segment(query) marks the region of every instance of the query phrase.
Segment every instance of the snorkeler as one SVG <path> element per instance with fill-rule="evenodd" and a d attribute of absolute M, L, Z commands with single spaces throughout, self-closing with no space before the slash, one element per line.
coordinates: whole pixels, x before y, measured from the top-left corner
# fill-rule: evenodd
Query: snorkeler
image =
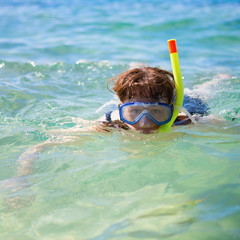
<path fill-rule="evenodd" d="M 27 184 L 22 184 L 22 177 L 31 174 L 34 161 L 38 158 L 38 153 L 46 151 L 49 148 L 61 144 L 73 144 L 78 141 L 79 137 L 70 134 L 74 132 L 99 131 L 110 131 L 109 127 L 124 130 L 135 130 L 145 134 L 154 133 L 166 127 L 167 131 L 172 125 L 183 125 L 191 123 L 194 119 L 190 116 L 196 114 L 202 116 L 207 113 L 207 106 L 199 99 L 186 96 L 183 97 L 183 85 L 179 90 L 178 81 L 176 81 L 176 75 L 173 67 L 173 74 L 168 71 L 154 67 L 142 67 L 129 70 L 113 78 L 108 81 L 107 88 L 112 92 L 108 84 L 113 83 L 113 90 L 119 98 L 120 103 L 118 106 L 118 110 L 107 112 L 104 120 L 98 121 L 93 121 L 93 125 L 82 128 L 76 127 L 73 129 L 62 129 L 49 132 L 49 138 L 44 142 L 31 147 L 28 149 L 19 157 L 18 162 L 17 176 L 1 183 L 3 188 L 7 188 L 11 187 L 14 191 L 18 191 L 28 186 Z M 17 204 L 18 199 L 13 198 L 10 205 Z M 178 79 L 181 84 L 182 78 L 178 76 Z M 183 112 L 184 106 L 188 111 Z M 65 136 L 65 132 L 71 135 Z"/>
<path fill-rule="evenodd" d="M 118 112 L 119 114 L 114 113 L 111 111 L 106 114 L 106 119 L 101 123 L 106 127 L 111 127 L 127 129 L 137 130 L 143 133 L 152 133 L 159 129 L 159 127 L 169 122 L 172 118 L 176 93 L 175 86 L 172 73 L 165 70 L 154 67 L 144 67 L 142 68 L 135 68 L 117 76 L 109 80 L 108 87 L 111 82 L 114 84 L 113 89 L 120 101 Z M 202 115 L 206 113 L 206 106 L 202 103 L 200 99 L 192 99 L 186 96 L 184 101 L 184 105 L 189 106 L 196 105 L 196 112 L 191 107 L 190 112 L 192 114 L 198 114 Z M 185 114 L 180 112 L 173 124 L 176 125 L 184 125 L 189 124 L 193 121 Z"/>
<path fill-rule="evenodd" d="M 168 131 L 172 124 L 177 125 L 184 125 L 195 121 L 187 110 L 182 107 L 184 98 L 184 93 L 182 79 L 178 57 L 177 48 L 175 39 L 170 39 L 168 43 L 173 73 L 154 67 L 135 68 L 117 76 L 109 80 L 108 85 L 112 82 L 114 83 L 113 89 L 120 101 L 119 108 L 119 115 L 113 122 L 112 115 L 112 111 L 106 113 L 106 121 L 103 121 L 103 125 L 111 127 L 137 130 L 143 133 L 151 133 L 157 130 L 164 131 Z M 194 103 L 204 109 L 201 113 L 202 116 L 205 113 L 206 107 L 200 99 L 190 99 L 185 96 L 185 104 L 187 99 L 188 101 Z M 187 114 L 179 114 L 179 111 L 183 111 Z M 192 111 L 192 113 L 199 113 L 199 111 Z"/>
<path fill-rule="evenodd" d="M 121 103 L 119 105 L 119 120 L 112 121 L 111 112 L 106 113 L 106 122 L 103 122 L 104 125 L 127 129 L 137 130 L 143 133 L 149 133 L 158 129 L 161 125 L 165 124 L 171 120 L 173 112 L 173 105 L 175 98 L 175 90 L 173 78 L 173 74 L 165 70 L 153 67 L 145 67 L 141 68 L 136 68 L 128 71 L 111 79 L 107 84 L 113 82 L 114 86 L 113 89 L 117 95 Z M 184 116 L 185 123 L 190 123 L 189 118 Z"/>

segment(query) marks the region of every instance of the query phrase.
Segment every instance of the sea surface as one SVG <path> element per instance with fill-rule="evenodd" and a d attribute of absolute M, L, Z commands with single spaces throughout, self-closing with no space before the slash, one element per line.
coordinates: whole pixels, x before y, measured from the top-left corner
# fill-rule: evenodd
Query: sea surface
<path fill-rule="evenodd" d="M 146 0 L 94 0 L 90 1 L 36 0 L 0 0 L 0 239 L 13 240 L 132 240 L 143 239 L 200 240 L 209 239 L 223 240 L 240 239 L 240 66 L 240 4 L 238 0 L 184 0 L 168 1 Z M 202 99 L 209 106 L 209 115 L 201 118 L 199 123 L 171 128 L 168 133 L 144 134 L 132 131 L 118 131 L 102 132 L 88 130 L 97 125 L 95 121 L 118 102 L 117 97 L 107 90 L 106 84 L 109 79 L 131 68 L 139 66 L 156 66 L 172 71 L 167 44 L 167 39 L 176 39 L 185 90 L 185 94 Z"/>

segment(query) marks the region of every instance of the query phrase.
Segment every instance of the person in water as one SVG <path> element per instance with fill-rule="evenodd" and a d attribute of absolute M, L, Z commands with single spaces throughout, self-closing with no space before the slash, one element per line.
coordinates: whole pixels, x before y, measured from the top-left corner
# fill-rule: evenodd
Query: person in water
<path fill-rule="evenodd" d="M 90 131 L 94 130 L 101 131 L 109 131 L 109 127 L 120 129 L 130 130 L 130 129 L 139 131 L 143 133 L 153 133 L 162 125 L 167 123 L 171 120 L 173 112 L 176 92 L 172 73 L 165 70 L 154 67 L 143 67 L 129 70 L 109 80 L 108 84 L 113 83 L 113 89 L 119 98 L 120 102 L 118 112 L 118 119 L 113 119 L 113 111 L 106 113 L 105 120 L 101 122 L 101 126 L 90 128 L 79 128 L 79 131 Z M 77 140 L 75 136 L 65 136 L 65 134 L 59 138 L 54 135 L 44 142 L 31 147 L 21 154 L 18 160 L 18 168 L 16 177 L 0 183 L 0 187 L 7 188 L 11 188 L 14 193 L 28 186 L 27 182 L 23 184 L 24 178 L 21 177 L 31 174 L 34 161 L 37 159 L 38 153 L 42 152 L 51 147 L 61 144 L 73 144 Z M 192 114 L 203 115 L 207 113 L 207 107 L 199 98 L 191 98 L 185 95 L 183 105 Z M 186 114 L 180 113 L 175 120 L 174 125 L 182 125 L 191 123 L 191 119 Z M 8 199 L 8 204 L 13 208 L 17 208 L 22 207 L 22 204 L 19 205 L 19 196 Z M 65 130 L 71 132 L 71 130 L 61 129 L 60 128 L 59 133 L 65 133 Z"/>
<path fill-rule="evenodd" d="M 116 93 L 120 101 L 119 108 L 119 119 L 112 120 L 112 111 L 107 113 L 106 114 L 106 120 L 102 122 L 103 126 L 108 127 L 122 128 L 127 130 L 130 129 L 139 131 L 143 133 L 150 133 L 154 132 L 162 125 L 167 123 L 171 120 L 174 108 L 175 92 L 176 94 L 173 74 L 171 72 L 155 67 L 144 67 L 140 68 L 135 68 L 127 71 L 109 80 L 108 85 L 108 89 L 112 92 L 109 88 L 109 84 L 113 83 L 113 87 L 114 93 Z M 186 96 L 184 101 L 190 110 L 190 114 L 199 113 L 202 115 L 206 112 L 206 106 L 202 103 L 200 99 L 191 99 Z M 186 114 L 180 113 L 176 119 L 173 125 L 183 125 L 190 124 L 192 121 Z M 193 102 L 196 106 L 196 112 L 192 108 Z M 199 107 L 201 108 L 199 112 Z"/>

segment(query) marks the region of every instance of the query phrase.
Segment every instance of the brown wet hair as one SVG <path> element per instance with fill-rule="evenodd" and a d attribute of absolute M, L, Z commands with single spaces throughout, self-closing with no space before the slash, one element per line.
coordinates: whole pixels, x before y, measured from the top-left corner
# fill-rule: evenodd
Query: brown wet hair
<path fill-rule="evenodd" d="M 163 99 L 166 99 L 168 104 L 172 103 L 175 93 L 175 88 L 173 74 L 165 70 L 154 67 L 144 67 L 142 68 L 135 68 L 125 72 L 109 80 L 107 85 L 108 89 L 112 92 L 109 88 L 109 84 L 112 82 L 114 84 L 113 89 L 118 96 L 121 102 L 125 102 L 134 99 L 138 98 L 147 99 L 152 99 L 156 101 Z"/>

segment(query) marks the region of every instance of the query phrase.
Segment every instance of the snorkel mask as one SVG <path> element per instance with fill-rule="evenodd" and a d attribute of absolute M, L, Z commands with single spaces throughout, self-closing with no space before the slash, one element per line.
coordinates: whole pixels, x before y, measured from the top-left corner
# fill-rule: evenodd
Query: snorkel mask
<path fill-rule="evenodd" d="M 146 116 L 153 121 L 156 125 L 160 126 L 165 124 L 169 122 L 172 118 L 173 112 L 173 105 L 165 104 L 167 103 L 151 102 L 143 102 L 133 101 L 131 102 L 127 102 L 119 105 L 119 109 L 120 119 L 125 122 L 131 125 L 133 125 L 140 121 L 144 116 Z"/>
<path fill-rule="evenodd" d="M 164 132 L 168 131 L 174 122 L 177 117 L 179 113 L 179 109 L 181 109 L 183 102 L 184 94 L 184 90 L 181 73 L 178 55 L 176 43 L 176 40 L 174 39 L 170 39 L 172 40 L 168 40 L 168 44 L 169 48 L 171 63 L 174 77 L 174 81 L 176 90 L 176 96 L 174 106 L 174 108 L 171 120 L 165 124 L 164 124 L 159 127 L 159 132 Z"/>

